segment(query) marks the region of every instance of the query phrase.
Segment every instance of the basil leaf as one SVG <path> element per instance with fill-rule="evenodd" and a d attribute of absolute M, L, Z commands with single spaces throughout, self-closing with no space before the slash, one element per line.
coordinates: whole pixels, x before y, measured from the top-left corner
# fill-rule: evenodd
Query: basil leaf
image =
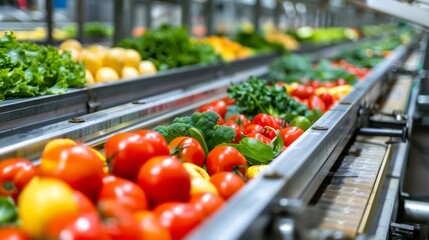
<path fill-rule="evenodd" d="M 280 132 L 278 129 L 276 132 L 276 136 L 270 143 L 271 148 L 272 146 L 272 152 L 273 150 L 274 157 L 278 155 L 282 152 L 284 146 L 284 142 L 282 137 L 280 136 Z"/>
<path fill-rule="evenodd" d="M 208 154 L 208 150 L 206 142 L 202 133 L 201 132 L 201 131 L 194 127 L 190 127 L 192 128 L 189 128 L 189 132 L 192 138 L 196 139 L 201 145 L 204 151 L 205 156 L 209 155 Z"/>
<path fill-rule="evenodd" d="M 239 151 L 245 156 L 249 163 L 253 165 L 266 164 L 273 160 L 274 156 L 272 148 L 268 145 L 265 144 L 258 140 L 251 138 L 243 138 L 237 146 Z"/>
<path fill-rule="evenodd" d="M 16 221 L 18 217 L 17 207 L 16 206 L 12 199 L 9 197 L 0 197 L 0 226 L 16 222 Z"/>

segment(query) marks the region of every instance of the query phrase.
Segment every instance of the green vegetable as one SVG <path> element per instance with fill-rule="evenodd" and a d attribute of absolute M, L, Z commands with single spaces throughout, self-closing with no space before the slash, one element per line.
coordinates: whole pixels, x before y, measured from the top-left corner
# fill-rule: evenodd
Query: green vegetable
<path fill-rule="evenodd" d="M 136 50 L 140 53 L 143 59 L 152 61 L 156 66 L 158 70 L 165 70 L 195 64 L 208 64 L 218 62 L 222 59 L 210 45 L 192 41 L 189 36 L 185 28 L 180 28 L 164 25 L 157 29 L 150 30 L 140 37 L 136 38 L 126 38 L 119 42 L 116 46 Z"/>
<path fill-rule="evenodd" d="M 257 32 L 251 31 L 239 30 L 235 37 L 235 41 L 239 43 L 244 46 L 254 49 L 261 52 L 277 50 L 283 53 L 287 52 L 286 51 L 282 44 L 269 42 L 261 34 Z"/>
<path fill-rule="evenodd" d="M 13 98 L 30 97 L 39 95 L 64 93 L 68 87 L 79 87 L 84 85 L 85 81 L 85 69 L 82 63 L 77 63 L 72 61 L 70 53 L 66 52 L 59 54 L 57 49 L 52 46 L 40 46 L 34 43 L 28 42 L 23 43 L 17 42 L 15 38 L 11 34 L 7 34 L 0 39 L 0 101 Z"/>
<path fill-rule="evenodd" d="M 336 81 L 340 79 L 344 79 L 349 85 L 354 85 L 357 81 L 357 77 L 344 69 L 332 66 L 330 61 L 326 60 L 321 60 L 314 68 L 309 58 L 300 55 L 294 54 L 289 54 L 275 60 L 270 64 L 270 68 L 269 72 L 268 77 L 271 81 L 280 81 L 284 82 L 289 83 L 295 82 L 302 83 L 302 79 L 313 79 L 317 80 L 321 82 Z"/>
<path fill-rule="evenodd" d="M 208 152 L 209 151 L 219 144 L 231 142 L 235 139 L 235 132 L 234 128 L 227 126 L 223 126 L 217 125 L 217 121 L 220 119 L 217 113 L 210 111 L 201 113 L 197 112 L 189 116 L 181 117 L 177 117 L 173 120 L 173 124 L 166 126 L 158 126 L 153 129 L 163 135 L 167 142 L 171 142 L 175 138 L 181 136 L 191 136 L 196 133 L 195 129 L 201 132 L 207 145 Z"/>
<path fill-rule="evenodd" d="M 309 128 L 310 128 L 312 124 L 306 117 L 302 116 L 297 116 L 288 124 L 291 126 L 298 127 L 305 131 Z"/>
<path fill-rule="evenodd" d="M 201 131 L 194 127 L 190 127 L 192 128 L 189 128 L 189 132 L 192 138 L 196 139 L 199 142 L 203 149 L 205 156 L 209 155 L 208 154 L 208 150 L 206 142 L 202 133 L 201 132 Z"/>
<path fill-rule="evenodd" d="M 16 224 L 18 220 L 18 211 L 16 206 L 12 198 L 8 197 L 0 197 L 0 226 L 12 224 Z"/>
<path fill-rule="evenodd" d="M 244 156 L 245 156 L 247 161 L 252 165 L 268 164 L 270 162 L 279 154 L 283 151 L 284 144 L 283 140 L 280 135 L 280 131 L 276 131 L 276 137 L 268 145 L 258 140 L 253 138 L 243 137 L 238 144 L 222 144 L 224 145 L 231 146 L 237 149 Z"/>
<path fill-rule="evenodd" d="M 318 108 L 316 108 L 312 110 L 308 110 L 305 115 L 305 116 L 312 124 L 316 122 L 323 114 L 322 111 Z"/>
<path fill-rule="evenodd" d="M 231 84 L 227 91 L 229 97 L 236 100 L 235 104 L 240 112 L 250 117 L 253 117 L 259 113 L 266 113 L 283 119 L 290 115 L 304 115 L 308 107 L 299 103 L 290 97 L 283 86 L 273 85 L 275 86 L 269 86 L 267 82 L 251 76 L 248 81 L 236 84 Z"/>

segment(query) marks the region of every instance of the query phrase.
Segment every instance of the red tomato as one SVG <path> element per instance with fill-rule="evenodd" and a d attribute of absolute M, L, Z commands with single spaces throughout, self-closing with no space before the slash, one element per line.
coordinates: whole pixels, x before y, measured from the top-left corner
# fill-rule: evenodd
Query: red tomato
<path fill-rule="evenodd" d="M 251 122 L 245 115 L 241 114 L 237 114 L 233 115 L 226 120 L 227 124 L 228 122 L 232 122 L 235 123 L 239 125 L 244 129 L 250 125 L 251 125 Z"/>
<path fill-rule="evenodd" d="M 223 100 L 216 100 L 212 102 L 199 108 L 197 111 L 199 112 L 203 112 L 211 110 L 216 112 L 223 118 L 225 115 L 227 111 L 227 103 Z"/>
<path fill-rule="evenodd" d="M 250 133 L 246 135 L 245 136 L 249 138 L 253 138 L 258 140 L 266 144 L 269 144 L 271 141 L 271 139 L 267 137 L 260 133 Z"/>
<path fill-rule="evenodd" d="M 245 128 L 245 129 L 243 133 L 246 135 L 250 133 L 260 133 L 264 128 L 264 127 L 258 124 L 252 124 Z"/>
<path fill-rule="evenodd" d="M 49 239 L 99 239 L 106 240 L 110 239 L 96 211 L 90 213 L 85 213 L 79 214 L 75 213 L 67 214 L 63 214 L 56 217 L 50 221 L 44 231 L 45 233 L 45 237 Z"/>
<path fill-rule="evenodd" d="M 199 166 L 203 168 L 205 161 L 205 154 L 203 149 L 201 145 L 198 141 L 193 138 L 184 136 L 180 137 L 178 137 L 172 140 L 169 145 L 171 152 L 172 155 L 177 157 L 185 162 L 189 162 Z"/>
<path fill-rule="evenodd" d="M 292 89 L 291 96 L 295 96 L 301 99 L 307 99 L 311 96 L 314 95 L 315 89 L 311 86 L 307 86 L 299 85 L 298 87 L 293 90 Z"/>
<path fill-rule="evenodd" d="M 29 160 L 18 158 L 14 158 L 12 159 L 7 159 L 0 162 L 0 196 L 11 196 L 16 201 L 20 192 L 29 181 L 37 174 L 37 170 L 35 166 Z"/>
<path fill-rule="evenodd" d="M 98 156 L 88 147 L 81 144 L 70 146 L 61 146 L 55 147 L 43 153 L 39 167 L 39 172 L 42 177 L 54 177 L 63 180 L 76 190 L 80 191 L 90 199 L 94 201 L 97 197 L 99 191 L 102 185 L 102 180 L 105 175 L 103 171 L 104 165 Z"/>
<path fill-rule="evenodd" d="M 223 118 L 224 118 L 227 111 L 227 103 L 223 100 L 216 100 L 212 102 L 209 104 L 215 107 L 215 112 L 216 112 Z"/>
<path fill-rule="evenodd" d="M 280 129 L 280 126 L 278 118 L 275 117 L 268 114 L 262 113 L 260 113 L 255 116 L 252 122 L 252 124 L 257 124 L 262 126 L 263 127 L 269 126 L 277 130 Z"/>
<path fill-rule="evenodd" d="M 153 204 L 156 205 L 166 202 L 172 201 L 179 202 L 185 202 L 189 200 L 191 187 L 191 177 L 181 163 L 176 157 L 163 156 L 159 156 L 151 159 L 141 167 L 138 177 L 138 183 L 143 189 Z"/>
<path fill-rule="evenodd" d="M 97 210 L 93 203 L 84 195 L 79 191 L 74 191 L 73 196 L 73 200 L 77 203 L 79 211 L 78 212 L 82 214 L 83 213 L 96 213 L 97 211 Z"/>
<path fill-rule="evenodd" d="M 204 219 L 204 215 L 202 211 L 197 210 L 195 206 L 191 204 L 187 203 L 177 203 L 171 202 L 160 205 L 154 209 L 154 214 L 159 217 L 160 222 L 162 226 L 168 229 L 171 235 L 173 240 L 177 240 L 181 239 L 192 230 L 201 223 Z"/>
<path fill-rule="evenodd" d="M 236 100 L 235 99 L 231 99 L 231 98 L 227 96 L 228 97 L 223 98 L 223 99 L 228 106 L 233 105 L 234 105 L 234 104 Z"/>
<path fill-rule="evenodd" d="M 169 230 L 164 227 L 161 225 L 160 221 L 156 215 L 152 212 L 148 211 L 139 211 L 134 214 L 134 217 L 138 223 L 140 228 L 141 235 L 141 239 L 144 240 L 151 240 L 149 239 L 158 240 L 171 240 L 171 236 Z"/>
<path fill-rule="evenodd" d="M 298 127 L 288 127 L 280 131 L 280 134 L 283 139 L 284 143 L 284 146 L 288 147 L 289 146 L 300 136 L 305 132 L 300 128 Z"/>
<path fill-rule="evenodd" d="M 324 112 L 326 112 L 326 107 L 324 102 L 319 96 L 315 95 L 314 95 L 309 98 L 309 103 L 308 105 L 310 110 L 317 108 L 321 111 Z"/>
<path fill-rule="evenodd" d="M 192 196 L 190 202 L 191 204 L 195 205 L 196 208 L 199 209 L 204 212 L 207 217 L 211 216 L 213 214 L 224 205 L 224 199 L 218 195 L 215 194 L 210 192 L 206 192 L 208 193 L 203 193 L 197 194 Z"/>
<path fill-rule="evenodd" d="M 227 200 L 233 196 L 235 194 L 243 187 L 244 187 L 245 183 L 242 178 L 235 174 L 230 172 L 219 172 L 213 175 L 212 175 L 210 180 L 214 185 L 218 191 L 219 195 L 224 199 Z"/>
<path fill-rule="evenodd" d="M 310 82 L 310 86 L 311 86 L 316 89 L 317 87 L 318 89 L 321 85 L 319 81 L 318 80 L 314 80 Z"/>
<path fill-rule="evenodd" d="M 139 225 L 137 221 L 134 217 L 132 212 L 123 207 L 122 205 L 117 202 L 110 200 L 103 200 L 98 203 L 98 207 L 103 224 L 111 240 L 120 240 L 124 239 L 131 240 L 139 240 L 141 234 Z"/>
<path fill-rule="evenodd" d="M 98 197 L 99 201 L 107 200 L 111 200 L 116 202 L 128 210 L 132 212 L 148 209 L 148 201 L 145 192 L 135 183 L 125 179 L 118 177 L 110 175 L 103 178 L 103 185 Z"/>
<path fill-rule="evenodd" d="M 234 142 L 238 143 L 241 140 L 242 136 L 241 137 L 242 132 L 241 128 L 238 124 L 231 122 L 226 122 L 224 125 L 226 126 L 233 127 L 235 131 L 236 135 L 234 141 Z"/>
<path fill-rule="evenodd" d="M 245 157 L 236 149 L 232 147 L 228 146 L 218 146 L 210 151 L 207 157 L 206 165 L 209 176 L 219 172 L 226 171 L 232 172 L 233 171 L 240 171 L 243 176 L 245 176 L 246 172 L 247 161 Z"/>
<path fill-rule="evenodd" d="M 0 239 L 5 240 L 30 240 L 30 237 L 22 230 L 17 227 L 10 226 L 0 227 Z"/>
<path fill-rule="evenodd" d="M 170 150 L 166 141 L 161 134 L 150 130 L 142 130 L 134 133 L 130 132 L 120 133 L 110 138 L 105 145 L 105 150 L 107 158 L 112 160 L 110 161 L 112 173 L 115 175 L 132 181 L 136 181 L 140 168 L 146 161 L 155 156 L 163 155 L 167 156 L 170 155 Z"/>
<path fill-rule="evenodd" d="M 327 93 L 323 93 L 319 96 L 325 104 L 326 108 L 327 109 L 328 109 L 333 105 L 334 101 L 334 100 L 331 94 Z"/>
<path fill-rule="evenodd" d="M 337 80 L 336 84 L 337 86 L 346 85 L 347 83 L 344 79 L 340 79 L 338 80 Z"/>
<path fill-rule="evenodd" d="M 326 82 L 325 84 L 324 82 L 324 87 L 328 88 L 332 88 L 336 86 L 336 82 Z"/>

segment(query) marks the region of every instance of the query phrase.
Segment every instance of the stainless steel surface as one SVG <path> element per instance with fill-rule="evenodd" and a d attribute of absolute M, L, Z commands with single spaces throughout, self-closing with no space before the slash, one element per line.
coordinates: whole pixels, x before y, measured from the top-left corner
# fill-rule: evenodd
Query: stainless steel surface
<path fill-rule="evenodd" d="M 428 23 L 429 16 L 429 12 L 423 9 L 413 6 L 409 4 L 394 0 L 367 0 L 363 1 L 353 0 L 346 0 L 360 7 L 372 10 L 393 16 L 419 25 L 424 27 L 429 28 L 429 21 Z"/>
<path fill-rule="evenodd" d="M 404 215 L 407 220 L 414 222 L 425 224 L 427 224 L 429 220 L 429 203 L 427 202 L 404 199 Z"/>
<path fill-rule="evenodd" d="M 278 197 L 298 198 L 308 202 L 327 175 L 333 164 L 347 143 L 355 129 L 358 115 L 358 110 L 361 102 L 372 100 L 377 96 L 373 86 L 383 81 L 382 77 L 390 68 L 396 62 L 406 55 L 410 46 L 397 49 L 393 56 L 379 64 L 367 77 L 364 81 L 359 82 L 348 96 L 348 103 L 336 105 L 314 124 L 327 127 L 327 131 L 310 129 L 298 140 L 272 162 L 266 170 L 266 174 L 275 173 L 279 177 L 274 179 L 260 176 L 248 183 L 246 187 L 230 200 L 228 204 L 199 228 L 188 236 L 188 239 L 218 239 L 218 233 L 222 232 L 222 239 L 264 239 L 257 235 L 258 230 L 263 231 L 270 218 L 270 206 Z M 246 211 L 237 211 L 237 209 L 249 209 Z"/>
<path fill-rule="evenodd" d="M 193 87 L 183 88 L 153 97 L 130 103 L 113 108 L 79 117 L 79 118 L 85 121 L 81 123 L 71 123 L 66 121 L 39 128 L 24 134 L 13 135 L 8 137 L 0 138 L 0 159 L 5 159 L 11 157 L 25 157 L 31 159 L 37 159 L 40 155 L 44 147 L 49 140 L 62 137 L 71 138 L 77 141 L 85 142 L 91 145 L 100 145 L 109 137 L 117 132 L 130 131 L 144 127 L 148 128 L 154 124 L 158 124 L 170 120 L 174 117 L 183 114 L 211 101 L 225 96 L 227 87 L 233 82 L 243 81 L 247 79 L 249 75 L 261 75 L 267 71 L 267 67 L 261 67 L 256 69 L 230 77 L 226 77 L 214 82 L 197 85 Z"/>
<path fill-rule="evenodd" d="M 385 182 L 383 192 L 381 197 L 382 201 L 379 205 L 379 213 L 374 217 L 379 221 L 374 221 L 375 225 L 375 233 L 373 233 L 374 239 L 380 240 L 385 239 L 389 239 L 389 233 L 390 223 L 396 219 L 396 214 L 398 206 L 398 198 L 399 184 L 399 180 L 395 178 L 387 178 Z"/>

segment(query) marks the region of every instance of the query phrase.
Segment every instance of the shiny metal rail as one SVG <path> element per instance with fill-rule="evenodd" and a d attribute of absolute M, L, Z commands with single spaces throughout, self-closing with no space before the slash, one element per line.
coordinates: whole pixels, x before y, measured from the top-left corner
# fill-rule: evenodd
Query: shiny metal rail
<path fill-rule="evenodd" d="M 188 236 L 188 239 L 218 239 L 221 232 L 223 239 L 265 239 L 264 233 L 272 220 L 273 207 L 278 205 L 279 198 L 299 199 L 306 203 L 310 200 L 349 141 L 356 128 L 358 123 L 360 107 L 368 103 L 372 103 L 378 98 L 385 80 L 385 76 L 392 66 L 408 55 L 412 48 L 411 45 L 397 48 L 393 55 L 374 68 L 364 81 L 358 83 L 351 93 L 330 110 L 285 151 L 273 161 L 263 174 L 250 182 L 247 186 L 234 197 L 216 214 Z"/>

